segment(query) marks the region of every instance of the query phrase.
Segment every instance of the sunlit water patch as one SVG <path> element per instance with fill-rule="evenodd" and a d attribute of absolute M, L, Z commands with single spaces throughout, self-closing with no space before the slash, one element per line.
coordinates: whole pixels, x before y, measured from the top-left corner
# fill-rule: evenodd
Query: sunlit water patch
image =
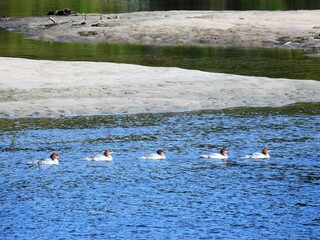
<path fill-rule="evenodd" d="M 1 219 L 0 228 L 0 239 L 212 239 L 320 239 L 319 228 L 320 198 L 319 135 L 320 123 L 319 104 L 314 104 L 310 108 L 286 109 L 247 109 L 171 114 L 148 114 L 113 116 L 81 117 L 62 119 L 2 119 L 0 135 L 0 169 L 1 173 L 0 210 Z M 60 152 L 60 166 L 28 166 L 26 162 L 48 156 L 52 152 Z M 83 157 L 102 152 L 107 148 L 114 149 L 113 162 L 86 162 Z M 249 160 L 241 157 L 266 146 L 272 148 L 270 160 Z M 198 155 L 217 151 L 222 147 L 229 147 L 229 160 L 200 159 Z M 144 161 L 136 159 L 159 148 L 166 150 L 167 161 Z"/>

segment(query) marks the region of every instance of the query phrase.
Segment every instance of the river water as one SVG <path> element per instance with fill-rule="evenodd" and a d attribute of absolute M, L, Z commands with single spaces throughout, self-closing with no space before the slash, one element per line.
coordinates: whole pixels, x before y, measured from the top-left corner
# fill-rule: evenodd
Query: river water
<path fill-rule="evenodd" d="M 319 213 L 320 199 L 319 134 L 320 126 L 319 103 L 292 107 L 275 109 L 247 109 L 178 113 L 80 117 L 60 119 L 1 119 L 3 129 L 0 133 L 1 150 L 0 169 L 1 175 L 0 210 L 1 214 L 0 239 L 320 239 L 320 222 Z M 60 166 L 28 166 L 27 162 L 47 156 L 54 151 L 61 153 Z M 84 157 L 103 152 L 107 148 L 114 149 L 113 162 L 87 162 Z M 241 157 L 267 146 L 272 149 L 270 160 L 249 160 Z M 199 155 L 217 151 L 222 147 L 229 147 L 229 160 L 199 159 Z M 144 154 L 155 152 L 159 147 L 166 151 L 167 160 L 137 160 Z"/>
<path fill-rule="evenodd" d="M 199 112 L 76 117 L 52 119 L 33 118 L 23 119 L 0 119 L 0 239 L 320 239 L 320 169 L 319 165 L 320 133 L 320 104 L 299 104 L 283 108 L 249 108 Z M 237 49 L 225 48 L 157 48 L 148 46 L 51 43 L 23 39 L 21 35 L 0 30 L 0 56 L 21 57 L 39 59 L 104 61 L 123 62 L 159 66 L 163 65 L 248 75 L 310 79 L 319 79 L 319 58 L 305 57 L 303 52 L 288 50 Z M 68 7 L 80 12 L 122 12 L 177 9 L 218 10 L 244 10 L 249 9 L 273 10 L 319 9 L 319 1 L 196 1 L 158 1 L 36 1 L 2 0 L 0 4 L 0 13 L 4 16 L 44 15 L 49 10 Z M 60 166 L 29 166 L 27 162 L 48 156 L 53 152 L 61 153 Z M 107 147 L 115 150 L 113 162 L 87 162 L 84 157 L 103 152 Z M 271 160 L 258 160 L 242 159 L 247 154 L 260 150 L 267 145 L 271 150 Z M 229 147 L 229 160 L 199 159 L 199 155 L 218 151 L 223 147 Z M 166 151 L 167 161 L 143 161 L 136 159 L 145 154 L 153 152 L 160 148 Z"/>
<path fill-rule="evenodd" d="M 0 29 L 0 56 L 7 57 L 20 57 L 32 59 L 42 59 L 74 61 L 102 61 L 135 64 L 151 66 L 178 67 L 188 69 L 195 69 L 205 71 L 277 78 L 308 79 L 320 80 L 320 58 L 303 50 L 280 49 L 219 47 L 175 46 L 148 46 L 131 44 L 97 43 L 78 43 L 50 42 L 30 40 L 20 34 Z M 51 0 L 41 1 L 1 0 L 0 5 L 0 16 L 23 16 L 46 15 L 48 11 L 55 9 L 62 9 L 68 7 L 78 12 L 110 13 L 140 11 L 167 10 L 175 9 L 180 10 L 238 10 L 245 9 L 268 10 L 315 9 L 320 9 L 320 0 L 310 1 L 282 1 L 278 0 L 260 1 L 256 0 L 252 1 L 188 1 L 124 1 L 106 0 L 84 1 L 55 1 Z"/>

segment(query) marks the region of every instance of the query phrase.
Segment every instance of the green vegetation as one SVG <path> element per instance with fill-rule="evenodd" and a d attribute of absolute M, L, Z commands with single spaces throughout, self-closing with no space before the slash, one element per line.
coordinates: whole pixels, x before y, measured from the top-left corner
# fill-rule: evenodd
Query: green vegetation
<path fill-rule="evenodd" d="M 299 103 L 288 106 L 275 108 L 269 107 L 260 108 L 252 107 L 253 108 L 246 107 L 218 110 L 209 110 L 192 112 L 172 113 L 161 113 L 155 114 L 149 113 L 143 114 L 121 115 L 91 116 L 82 116 L 59 118 L 15 118 L 17 119 L 0 118 L 0 127 L 1 125 L 0 135 L 5 135 L 9 132 L 13 132 L 13 137 L 15 137 L 14 132 L 17 131 L 34 129 L 70 129 L 93 128 L 98 128 L 102 126 L 113 126 L 116 124 L 120 126 L 132 127 L 153 125 L 157 122 L 161 121 L 164 117 L 177 115 L 175 116 L 190 114 L 192 115 L 197 114 L 223 114 L 236 117 L 246 117 L 268 115 L 284 115 L 293 116 L 304 115 L 311 116 L 320 114 L 320 103 Z"/>
<path fill-rule="evenodd" d="M 59 9 L 69 8 L 80 13 L 116 13 L 125 12 L 148 11 L 183 10 L 287 10 L 310 9 L 320 9 L 320 0 L 310 0 L 306 1 L 298 0 L 215 0 L 217 1 L 209 0 L 48 0 L 44 1 L 38 0 L 0 0 L 0 16 L 24 16 L 45 15 L 49 11 Z"/>

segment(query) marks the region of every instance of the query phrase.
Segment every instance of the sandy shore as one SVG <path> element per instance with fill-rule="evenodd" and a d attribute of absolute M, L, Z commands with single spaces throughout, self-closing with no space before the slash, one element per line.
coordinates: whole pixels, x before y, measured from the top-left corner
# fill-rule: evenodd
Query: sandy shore
<path fill-rule="evenodd" d="M 179 11 L 157 12 L 143 12 L 105 15 L 97 14 L 79 14 L 75 16 L 51 16 L 57 24 L 55 26 L 48 16 L 38 17 L 28 17 L 9 20 L 4 18 L 0 23 L 0 27 L 19 31 L 31 35 L 31 38 L 52 41 L 93 42 L 120 42 L 159 45 L 191 45 L 224 46 L 263 47 L 273 47 L 290 48 L 313 49 L 316 53 L 320 48 L 320 10 L 299 11 Z"/>
<path fill-rule="evenodd" d="M 210 109 L 219 109 L 243 106 L 281 106 L 298 102 L 320 102 L 320 81 L 304 80 L 274 79 L 262 77 L 251 77 L 226 74 L 212 73 L 174 68 L 148 67 L 134 65 L 110 63 L 50 61 L 40 60 L 32 60 L 12 58 L 0 58 L 0 70 L 1 74 L 0 89 L 0 117 L 55 117 L 77 115 L 164 112 L 184 111 Z"/>
<path fill-rule="evenodd" d="M 158 68 L 124 64 L 83 62 L 41 61 L 10 58 L 0 58 L 0 117 L 53 117 L 77 115 L 88 115 L 159 112 L 169 112 L 227 108 L 244 106 L 251 107 L 271 106 L 275 107 L 300 102 L 320 102 L 320 82 L 309 80 L 295 80 L 252 77 L 187 70 L 175 68 Z M 306 11 L 195 11 L 146 12 L 104 15 L 92 14 L 69 16 L 53 16 L 53 22 L 48 16 L 11 19 L 1 19 L 0 27 L 29 34 L 31 38 L 53 41 L 94 42 L 123 42 L 162 45 L 192 45 L 293 48 L 312 49 L 317 52 L 320 47 L 320 10 Z"/>

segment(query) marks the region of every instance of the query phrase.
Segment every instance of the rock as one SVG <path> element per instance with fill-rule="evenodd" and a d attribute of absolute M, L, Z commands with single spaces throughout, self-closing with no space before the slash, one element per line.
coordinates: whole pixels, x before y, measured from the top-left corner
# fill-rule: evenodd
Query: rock
<path fill-rule="evenodd" d="M 45 24 L 45 27 L 49 28 L 47 27 L 52 27 L 58 25 L 55 23 L 48 23 L 50 24 Z"/>
<path fill-rule="evenodd" d="M 284 36 L 280 37 L 276 40 L 282 43 L 292 42 L 292 38 L 288 36 Z"/>
<path fill-rule="evenodd" d="M 96 23 L 91 25 L 93 27 L 102 27 L 104 25 L 101 23 Z"/>
<path fill-rule="evenodd" d="M 86 25 L 86 22 L 80 22 L 82 23 L 77 23 L 70 25 L 73 27 L 81 26 Z"/>
<path fill-rule="evenodd" d="M 277 40 L 282 43 L 289 43 L 287 42 L 294 43 L 303 43 L 307 41 L 308 39 L 308 38 L 304 36 L 296 37 L 282 36 L 284 37 L 279 37 Z"/>
<path fill-rule="evenodd" d="M 67 16 L 75 14 L 77 14 L 76 12 L 70 9 L 66 8 L 66 9 L 51 11 L 49 11 L 47 15 L 51 15 L 62 16 Z"/>
<path fill-rule="evenodd" d="M 294 42 L 301 43 L 303 43 L 307 41 L 309 39 L 307 37 L 303 36 L 299 37 L 296 37 L 294 38 Z"/>
<path fill-rule="evenodd" d="M 94 36 L 98 34 L 96 31 L 80 31 L 77 33 L 81 36 L 86 36 L 84 37 L 90 36 Z"/>
<path fill-rule="evenodd" d="M 9 21 L 14 19 L 7 17 L 3 16 L 5 17 L 0 17 L 0 21 Z"/>

